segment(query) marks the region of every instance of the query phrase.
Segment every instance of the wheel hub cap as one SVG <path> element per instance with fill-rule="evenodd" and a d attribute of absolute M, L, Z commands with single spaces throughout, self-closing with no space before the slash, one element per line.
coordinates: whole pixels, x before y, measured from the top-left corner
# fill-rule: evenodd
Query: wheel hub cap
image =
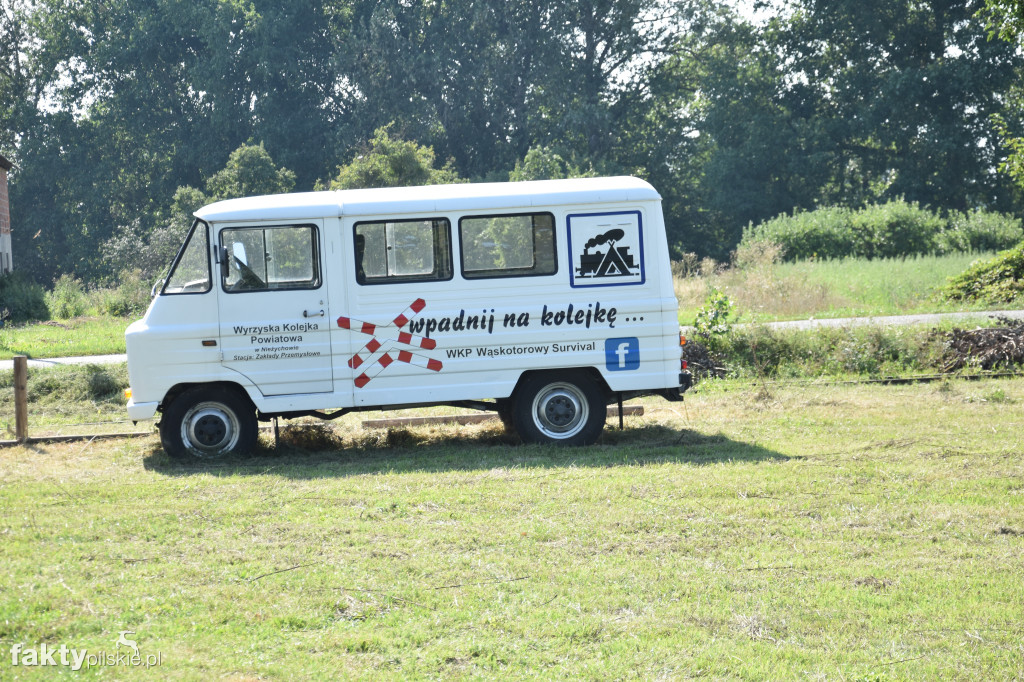
<path fill-rule="evenodd" d="M 572 437 L 584 428 L 589 417 L 589 408 L 586 398 L 578 387 L 568 382 L 556 382 L 546 387 L 537 393 L 533 403 L 534 424 L 543 434 L 556 439 L 567 439 Z"/>
<path fill-rule="evenodd" d="M 546 409 L 546 414 L 549 422 L 556 426 L 564 426 L 571 423 L 577 412 L 576 408 L 572 401 L 565 396 L 557 396 L 548 402 Z"/>
<path fill-rule="evenodd" d="M 193 430 L 193 434 L 197 442 L 207 447 L 212 447 L 222 442 L 227 434 L 227 427 L 224 421 L 219 417 L 214 415 L 206 414 L 197 419 Z"/>
<path fill-rule="evenodd" d="M 196 455 L 201 457 L 216 456 L 228 451 L 237 443 L 240 431 L 238 420 L 231 411 L 219 402 L 209 401 L 195 406 L 186 414 L 182 422 L 182 439 L 186 446 Z"/>

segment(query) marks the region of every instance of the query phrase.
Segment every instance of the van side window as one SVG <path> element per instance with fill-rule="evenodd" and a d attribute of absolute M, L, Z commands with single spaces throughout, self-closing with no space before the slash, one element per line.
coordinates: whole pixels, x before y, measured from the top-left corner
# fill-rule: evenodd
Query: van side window
<path fill-rule="evenodd" d="M 359 284 L 372 284 L 444 280 L 452 279 L 452 261 L 450 241 L 450 223 L 446 218 L 355 223 L 354 231 L 356 279 Z"/>
<path fill-rule="evenodd" d="M 314 225 L 288 225 L 284 226 L 228 228 L 221 231 L 221 244 L 226 254 L 227 266 L 222 272 L 223 289 L 228 292 L 277 290 L 284 289 L 316 289 L 321 283 L 317 230 Z"/>
<path fill-rule="evenodd" d="M 190 232 L 173 265 L 163 290 L 163 294 L 205 293 L 211 289 L 211 280 L 209 262 L 210 255 L 207 223 L 197 220 L 193 225 Z"/>
<path fill-rule="evenodd" d="M 554 216 L 550 213 L 464 217 L 459 222 L 463 277 L 469 279 L 503 277 L 550 275 L 557 271 L 554 235 Z"/>

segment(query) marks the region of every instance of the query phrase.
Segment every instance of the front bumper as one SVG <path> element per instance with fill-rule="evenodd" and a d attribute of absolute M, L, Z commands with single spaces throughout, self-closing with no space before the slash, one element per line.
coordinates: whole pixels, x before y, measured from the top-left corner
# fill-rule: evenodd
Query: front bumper
<path fill-rule="evenodd" d="M 129 399 L 126 407 L 130 419 L 134 421 L 152 419 L 156 414 L 159 402 L 148 402 L 136 403 L 133 399 Z"/>

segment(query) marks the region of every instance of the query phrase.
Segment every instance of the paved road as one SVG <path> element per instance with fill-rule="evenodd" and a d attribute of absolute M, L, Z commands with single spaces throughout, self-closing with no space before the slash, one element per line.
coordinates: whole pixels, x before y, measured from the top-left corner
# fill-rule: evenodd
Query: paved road
<path fill-rule="evenodd" d="M 1012 310 L 1010 311 L 994 311 L 908 315 L 848 318 L 815 319 L 765 323 L 765 326 L 778 329 L 810 329 L 820 327 L 834 327 L 876 325 L 901 325 L 936 324 L 945 320 L 983 320 L 990 317 L 1006 317 L 1012 319 L 1024 319 L 1024 310 Z M 45 359 L 28 359 L 28 366 L 38 368 L 62 365 L 115 364 L 125 362 L 127 357 L 123 354 L 118 355 L 90 356 Z M 13 360 L 0 360 L 0 371 L 13 369 Z M 683 328 L 692 332 L 692 326 Z"/>

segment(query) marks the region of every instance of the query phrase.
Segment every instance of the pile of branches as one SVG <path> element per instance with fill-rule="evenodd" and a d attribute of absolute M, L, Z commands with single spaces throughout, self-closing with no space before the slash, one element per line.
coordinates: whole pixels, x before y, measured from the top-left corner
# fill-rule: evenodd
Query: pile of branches
<path fill-rule="evenodd" d="M 945 337 L 943 359 L 943 372 L 951 372 L 967 367 L 974 367 L 986 370 L 1024 363 L 1024 321 L 996 318 L 1001 326 L 968 330 L 955 328 L 948 332 L 941 332 Z"/>
<path fill-rule="evenodd" d="M 721 361 L 713 356 L 705 345 L 689 338 L 682 348 L 682 359 L 687 361 L 689 369 L 693 375 L 695 380 L 701 380 L 707 378 L 723 378 L 727 372 Z"/>

